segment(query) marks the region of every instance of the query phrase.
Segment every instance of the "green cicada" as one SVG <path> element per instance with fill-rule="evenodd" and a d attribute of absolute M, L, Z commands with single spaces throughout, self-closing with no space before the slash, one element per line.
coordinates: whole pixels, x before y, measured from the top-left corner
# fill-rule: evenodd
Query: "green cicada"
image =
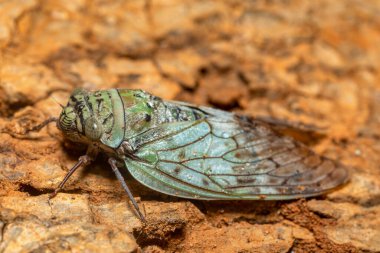
<path fill-rule="evenodd" d="M 48 120 L 35 129 L 39 129 L 50 122 L 57 121 L 57 126 L 69 140 L 89 145 L 87 154 L 81 157 L 65 177 L 52 196 L 56 194 L 76 169 L 93 161 L 99 151 L 108 154 L 108 162 L 127 193 L 141 219 L 144 219 L 118 168 L 125 167 L 135 179 L 144 185 L 159 192 L 184 198 L 210 200 L 254 200 L 258 199 L 281 200 L 320 195 L 348 181 L 348 171 L 336 162 L 317 155 L 304 145 L 288 137 L 280 136 L 263 122 L 216 109 L 179 102 L 166 101 L 140 90 L 117 89 L 89 92 L 82 89 L 74 91 L 58 119 Z"/>

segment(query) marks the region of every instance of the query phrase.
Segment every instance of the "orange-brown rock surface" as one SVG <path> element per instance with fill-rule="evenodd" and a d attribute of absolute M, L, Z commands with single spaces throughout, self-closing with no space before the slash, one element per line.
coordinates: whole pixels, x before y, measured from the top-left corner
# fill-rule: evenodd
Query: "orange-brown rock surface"
<path fill-rule="evenodd" d="M 380 4 L 377 0 L 317 1 L 298 0 L 282 1 L 213 1 L 209 0 L 183 1 L 170 0 L 120 1 L 60 1 L 15 0 L 0 2 L 0 252 L 155 252 L 380 252 Z M 109 88 L 141 88 L 161 97 L 217 107 L 253 116 L 268 117 L 311 125 L 321 133 L 304 133 L 303 140 L 318 153 L 338 160 L 350 168 L 353 177 L 348 185 L 326 196 L 306 200 L 270 202 L 261 201 L 225 202 L 190 201 L 166 196 L 145 188 L 125 174 L 148 220 L 147 224 L 142 224 L 128 204 L 128 199 L 103 158 L 74 174 L 61 193 L 49 201 L 48 197 L 72 165 L 85 150 L 66 142 L 53 124 L 39 133 L 21 134 L 51 116 L 58 116 L 61 108 L 58 103 L 65 104 L 71 91 L 78 86 L 93 90 Z"/>

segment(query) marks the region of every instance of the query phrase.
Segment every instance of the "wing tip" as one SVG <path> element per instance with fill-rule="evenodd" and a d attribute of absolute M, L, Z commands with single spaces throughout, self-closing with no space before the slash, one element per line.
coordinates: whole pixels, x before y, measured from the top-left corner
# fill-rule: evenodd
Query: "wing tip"
<path fill-rule="evenodd" d="M 351 173 L 350 169 L 346 167 L 339 163 L 335 163 L 336 167 L 332 172 L 327 178 L 330 182 L 330 186 L 329 184 L 325 187 L 327 188 L 326 191 L 329 192 L 343 187 L 350 182 L 351 178 Z"/>
<path fill-rule="evenodd" d="M 305 197 L 305 198 L 318 196 L 327 194 L 342 188 L 348 184 L 350 182 L 351 178 L 351 172 L 349 171 L 351 170 L 339 163 L 334 162 L 335 168 L 335 169 L 328 174 L 328 176 L 321 180 L 316 183 L 317 184 L 315 188 L 310 188 L 303 193 L 302 193 L 295 194 L 295 199 L 298 194 L 299 198 Z"/>

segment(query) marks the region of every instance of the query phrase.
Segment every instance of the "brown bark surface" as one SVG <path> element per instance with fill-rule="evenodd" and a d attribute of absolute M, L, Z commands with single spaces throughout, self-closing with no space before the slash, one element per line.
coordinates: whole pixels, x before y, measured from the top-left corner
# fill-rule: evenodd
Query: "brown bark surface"
<path fill-rule="evenodd" d="M 196 252 L 380 252 L 380 4 L 377 0 L 317 1 L 298 0 L 282 1 L 220 1 L 202 0 L 90 1 L 78 0 L 70 1 L 15 0 L 0 2 L 0 252 Z M 352 179 L 348 185 L 328 195 L 306 200 L 267 202 L 263 201 L 219 202 L 193 201 L 169 197 L 147 189 L 125 174 L 127 181 L 147 217 L 147 224 L 142 224 L 128 204 L 128 199 L 103 158 L 74 174 L 60 194 L 48 202 L 48 194 L 53 191 L 68 170 L 86 150 L 66 142 L 55 126 L 51 125 L 38 133 L 21 134 L 51 116 L 58 116 L 61 109 L 58 103 L 65 104 L 72 90 L 77 87 L 95 90 L 115 87 L 143 89 L 161 97 L 212 106 L 252 116 L 270 117 L 314 126 L 310 129 L 302 130 L 298 137 L 318 153 L 340 161 L 351 169 Z"/>

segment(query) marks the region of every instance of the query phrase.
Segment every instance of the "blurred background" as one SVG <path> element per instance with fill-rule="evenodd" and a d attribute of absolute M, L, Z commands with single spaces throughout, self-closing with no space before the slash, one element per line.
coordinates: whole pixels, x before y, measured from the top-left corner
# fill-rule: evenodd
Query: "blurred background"
<path fill-rule="evenodd" d="M 38 250 L 42 252 L 81 251 L 103 252 L 111 249 L 115 252 L 135 252 L 139 249 L 152 252 L 380 252 L 380 142 L 380 2 L 375 0 L 317 1 L 298 0 L 268 1 L 153 0 L 115 1 L 74 1 L 0 0 L 0 133 L 0 252 L 24 252 Z M 65 105 L 71 92 L 76 86 L 92 90 L 115 88 L 143 89 L 163 98 L 211 106 L 252 116 L 268 117 L 311 125 L 320 130 L 319 135 L 310 135 L 307 141 L 316 152 L 338 160 L 352 169 L 353 178 L 348 186 L 325 197 L 311 200 L 280 203 L 254 202 L 234 203 L 202 203 L 169 198 L 149 191 L 133 182 L 135 195 L 140 196 L 148 214 L 154 222 L 147 226 L 141 225 L 128 206 L 118 182 L 100 165 L 92 171 L 74 176 L 65 193 L 59 195 L 53 204 L 46 203 L 47 192 L 51 191 L 81 153 L 67 148 L 58 132 L 53 126 L 33 139 L 17 139 L 6 133 L 11 130 L 15 132 L 39 123 L 50 116 L 58 116 L 61 109 L 53 99 Z"/>

